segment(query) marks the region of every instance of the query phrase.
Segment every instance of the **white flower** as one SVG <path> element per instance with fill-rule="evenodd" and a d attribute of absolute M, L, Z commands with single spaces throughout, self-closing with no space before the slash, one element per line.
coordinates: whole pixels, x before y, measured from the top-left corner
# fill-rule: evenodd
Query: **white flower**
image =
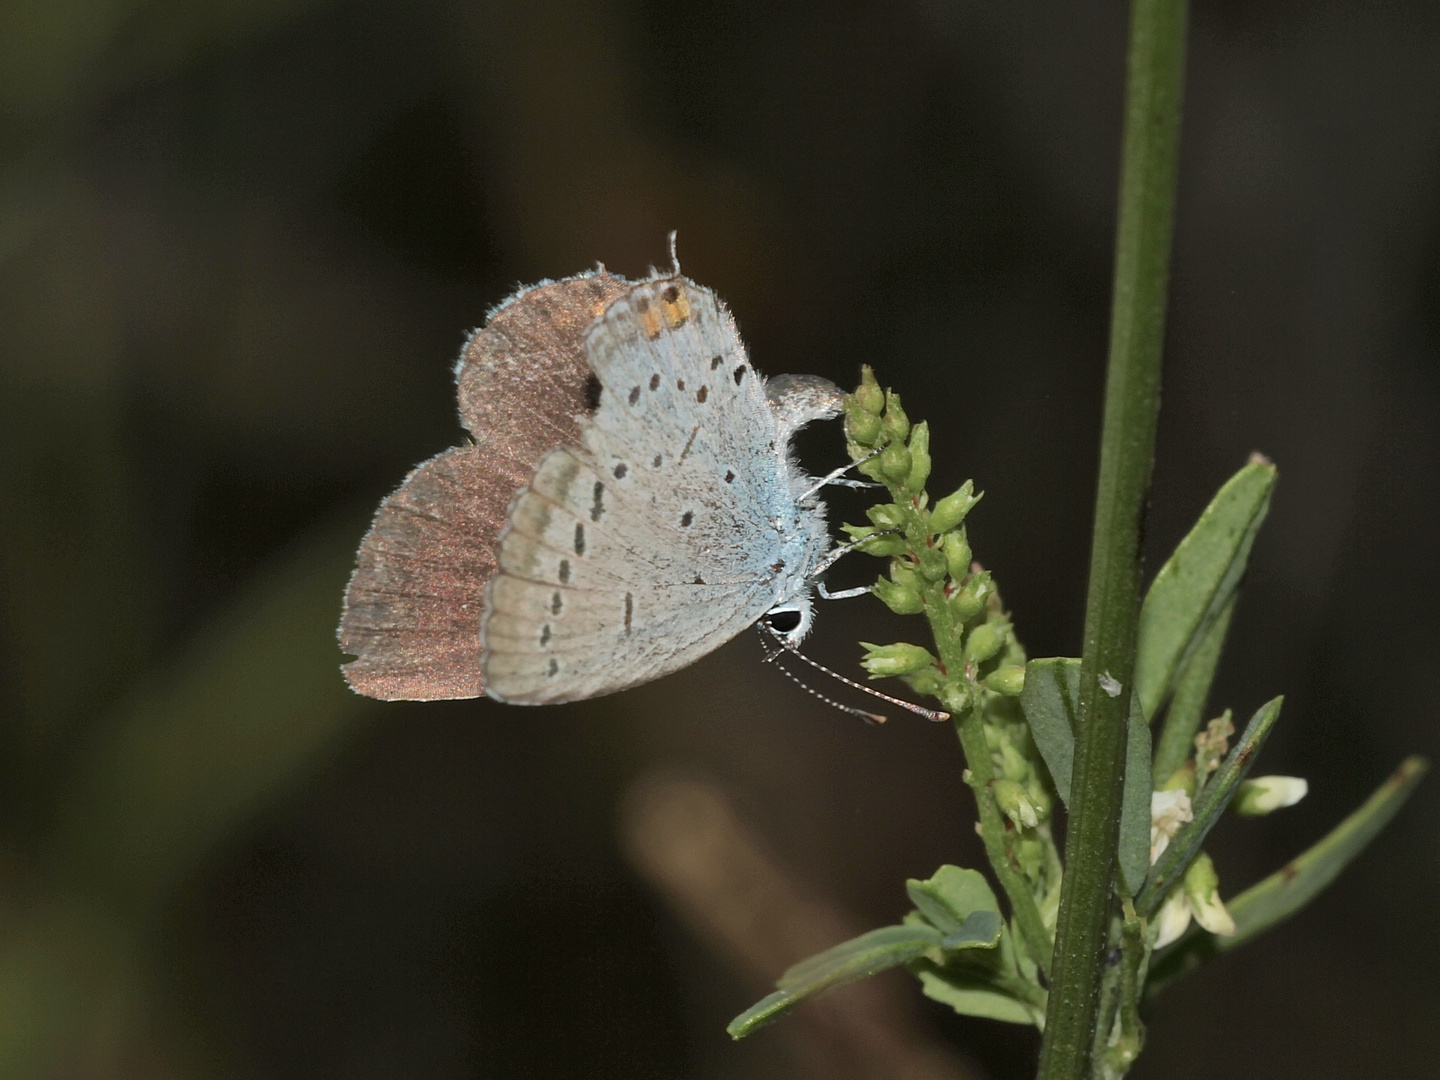
<path fill-rule="evenodd" d="M 1205 852 L 1199 852 L 1187 870 L 1182 887 L 1175 890 L 1166 901 L 1156 916 L 1157 936 L 1153 947 L 1159 949 L 1178 939 L 1188 927 L 1192 917 L 1208 932 L 1222 936 L 1230 936 L 1236 933 L 1236 924 L 1220 898 L 1217 875 L 1210 857 Z"/>
<path fill-rule="evenodd" d="M 1159 931 L 1154 944 L 1154 949 L 1160 949 L 1178 939 L 1188 927 L 1192 918 L 1191 908 L 1183 890 L 1175 890 L 1163 904 L 1155 919 Z"/>
<path fill-rule="evenodd" d="M 1275 810 L 1297 804 L 1308 792 L 1308 782 L 1303 778 L 1273 775 L 1253 778 L 1241 783 L 1231 803 L 1231 809 L 1240 816 L 1256 817 L 1268 814 Z"/>
<path fill-rule="evenodd" d="M 1193 820 L 1191 801 L 1187 793 L 1181 789 L 1152 792 L 1152 820 L 1150 846 L 1150 865 L 1154 865 L 1182 825 Z"/>

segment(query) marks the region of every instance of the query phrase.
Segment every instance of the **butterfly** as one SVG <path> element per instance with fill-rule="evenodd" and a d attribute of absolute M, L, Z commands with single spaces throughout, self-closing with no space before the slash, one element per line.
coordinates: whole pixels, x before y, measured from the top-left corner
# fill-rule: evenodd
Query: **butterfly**
<path fill-rule="evenodd" d="M 844 395 L 831 381 L 787 374 L 767 380 L 753 369 L 731 313 L 712 291 L 682 276 L 677 268 L 636 281 L 598 270 L 521 289 L 491 312 L 484 327 L 471 336 L 456 367 L 460 418 L 474 440 L 423 462 L 381 506 L 360 547 L 345 599 L 338 639 L 354 659 L 341 668 L 354 691 L 388 701 L 488 697 L 519 704 L 548 704 L 596 697 L 657 679 L 701 658 L 764 617 L 787 646 L 798 644 L 812 626 L 812 587 L 833 551 L 818 487 L 795 463 L 790 440 L 805 424 L 837 415 Z"/>

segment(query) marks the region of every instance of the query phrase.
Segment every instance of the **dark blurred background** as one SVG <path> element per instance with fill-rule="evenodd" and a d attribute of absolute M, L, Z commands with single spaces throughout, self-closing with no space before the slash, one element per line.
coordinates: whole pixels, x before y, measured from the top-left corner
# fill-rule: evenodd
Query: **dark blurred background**
<path fill-rule="evenodd" d="M 988 494 L 970 524 L 976 555 L 995 571 L 1031 656 L 1079 652 L 1108 307 L 1125 25 L 1124 4 L 919 0 L 915 3 L 211 0 L 6 0 L 0 17 L 0 1075 L 24 1077 L 806 1078 L 1031 1076 L 1034 1032 L 950 1015 L 900 976 L 846 992 L 736 1046 L 722 1029 L 793 958 L 905 912 L 904 880 L 947 862 L 983 865 L 953 732 L 902 714 L 880 729 L 827 710 L 766 666 L 748 635 L 685 673 L 612 699 L 536 711 L 481 702 L 377 705 L 344 689 L 333 632 L 354 549 L 376 504 L 417 461 L 459 441 L 450 368 L 467 331 L 518 284 L 605 265 L 633 276 L 664 260 L 672 228 L 686 273 L 728 299 L 762 370 L 819 373 L 851 385 L 866 361 L 933 427 L 936 491 L 972 477 Z M 1194 8 L 1164 400 L 1148 542 L 1153 570 L 1225 477 L 1260 449 L 1282 470 L 1211 704 L 1247 713 L 1281 691 L 1286 712 L 1259 770 L 1308 776 L 1311 797 L 1275 818 L 1224 825 L 1211 846 L 1230 896 L 1328 831 L 1409 752 L 1437 753 L 1440 482 L 1440 9 L 1431 3 L 1217 2 Z M 1135 1077 L 1433 1077 L 1440 1048 L 1437 802 L 1433 780 L 1330 892 L 1288 925 L 1165 993 Z M 856 643 L 921 633 L 863 598 L 823 609 L 812 652 L 853 675 Z M 843 459 L 834 425 L 809 433 L 802 451 L 815 472 Z M 834 579 L 859 584 L 877 568 L 856 556 Z M 854 521 L 864 504 L 843 491 L 831 505 Z"/>

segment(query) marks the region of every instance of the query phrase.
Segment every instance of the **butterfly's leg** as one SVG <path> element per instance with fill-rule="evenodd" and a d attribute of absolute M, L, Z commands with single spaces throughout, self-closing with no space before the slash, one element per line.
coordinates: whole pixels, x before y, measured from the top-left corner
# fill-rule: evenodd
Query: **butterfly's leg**
<path fill-rule="evenodd" d="M 894 535 L 900 532 L 899 528 L 895 528 L 874 533 L 842 545 L 830 552 L 820 564 L 809 575 L 810 580 L 818 581 L 820 576 L 842 557 L 869 541 L 881 536 Z"/>
<path fill-rule="evenodd" d="M 811 498 L 825 487 L 834 485 L 863 488 L 880 487 L 877 483 L 843 478 L 845 473 L 877 456 L 881 451 L 876 449 L 864 457 L 834 470 L 822 478 L 816 481 L 796 501 L 803 502 Z"/>
<path fill-rule="evenodd" d="M 843 590 L 834 593 L 830 592 L 822 581 L 816 583 L 817 596 L 825 600 L 842 600 L 866 594 L 871 592 L 871 586 L 861 586 Z"/>

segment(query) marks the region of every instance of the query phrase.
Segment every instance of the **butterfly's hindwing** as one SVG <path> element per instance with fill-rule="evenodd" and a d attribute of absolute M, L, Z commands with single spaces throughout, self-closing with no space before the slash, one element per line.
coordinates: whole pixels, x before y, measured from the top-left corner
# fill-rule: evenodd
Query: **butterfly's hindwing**
<path fill-rule="evenodd" d="M 595 414 L 581 423 L 582 450 L 553 452 L 540 466 L 527 492 L 517 498 L 500 554 L 501 572 L 488 593 L 484 637 L 486 684 L 494 695 L 516 703 L 574 700 L 644 682 L 685 666 L 743 630 L 771 606 L 784 541 L 775 524 L 789 497 L 781 456 L 774 453 L 775 423 L 731 320 L 709 291 L 678 278 L 640 284 L 615 301 L 586 337 L 587 354 L 604 388 Z M 558 559 L 569 554 L 565 583 L 557 580 Z"/>

